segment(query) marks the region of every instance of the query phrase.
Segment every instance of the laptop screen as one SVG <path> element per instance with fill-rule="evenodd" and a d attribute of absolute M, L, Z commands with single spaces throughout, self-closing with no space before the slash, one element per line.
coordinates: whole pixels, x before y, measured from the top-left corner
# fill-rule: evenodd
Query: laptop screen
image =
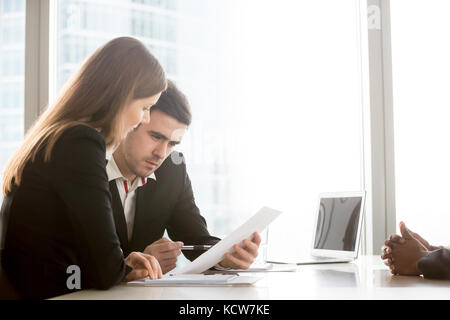
<path fill-rule="evenodd" d="M 320 198 L 320 210 L 317 221 L 314 244 L 314 249 L 336 250 L 343 251 L 354 251 L 356 248 L 356 241 L 361 210 L 362 201 L 362 197 L 337 197 L 333 198 Z"/>

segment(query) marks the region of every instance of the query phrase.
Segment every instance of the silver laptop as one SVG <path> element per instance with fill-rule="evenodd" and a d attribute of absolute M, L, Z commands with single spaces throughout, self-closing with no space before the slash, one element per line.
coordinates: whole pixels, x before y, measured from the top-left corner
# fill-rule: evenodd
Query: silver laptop
<path fill-rule="evenodd" d="M 357 192 L 333 193 L 323 193 L 319 195 L 318 207 L 315 220 L 311 252 L 310 256 L 298 258 L 293 263 L 300 264 L 337 263 L 342 262 L 350 262 L 357 258 L 363 221 L 365 200 L 365 191 L 359 191 Z M 281 261 L 267 261 L 270 262 L 283 262 Z"/>

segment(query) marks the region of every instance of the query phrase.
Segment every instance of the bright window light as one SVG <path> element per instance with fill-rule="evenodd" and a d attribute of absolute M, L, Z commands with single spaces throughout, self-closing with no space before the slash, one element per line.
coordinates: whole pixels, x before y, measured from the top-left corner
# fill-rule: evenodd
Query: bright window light
<path fill-rule="evenodd" d="M 448 79 L 450 72 L 450 44 L 447 40 L 450 23 L 448 16 L 450 2 L 443 0 L 424 1 L 420 0 L 397 1 L 391 1 L 392 48 L 393 64 L 393 87 L 396 181 L 396 220 L 405 222 L 410 229 L 420 234 L 431 243 L 437 245 L 446 245 L 450 240 L 446 226 L 450 221 L 450 205 L 443 200 L 448 199 L 450 175 L 450 148 L 448 148 L 450 133 L 449 83 Z"/>
<path fill-rule="evenodd" d="M 234 0 L 144 1 L 71 0 L 58 2 L 56 83 L 59 88 L 90 53 L 107 40 L 124 35 L 136 36 L 149 46 L 165 68 L 169 77 L 174 80 L 190 101 L 194 120 L 179 149 L 185 156 L 197 203 L 206 219 L 211 234 L 225 236 L 241 224 L 262 206 L 271 206 L 285 212 L 270 230 L 270 241 L 276 249 L 286 240 L 295 245 L 296 252 L 306 251 L 310 245 L 318 192 L 362 190 L 361 102 L 360 47 L 358 30 L 359 14 L 357 0 L 345 1 L 325 0 L 291 1 Z"/>

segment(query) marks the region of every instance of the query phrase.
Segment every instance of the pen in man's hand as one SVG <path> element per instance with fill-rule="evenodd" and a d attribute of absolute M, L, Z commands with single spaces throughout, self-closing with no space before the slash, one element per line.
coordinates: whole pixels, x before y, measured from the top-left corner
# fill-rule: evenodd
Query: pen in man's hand
<path fill-rule="evenodd" d="M 210 249 L 213 246 L 211 245 L 186 245 L 181 247 L 181 250 L 201 250 L 205 251 Z"/>

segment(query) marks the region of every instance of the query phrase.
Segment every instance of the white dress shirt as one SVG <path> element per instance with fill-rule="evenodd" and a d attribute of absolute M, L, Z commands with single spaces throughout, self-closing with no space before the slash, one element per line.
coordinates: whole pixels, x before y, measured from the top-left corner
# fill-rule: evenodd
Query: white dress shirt
<path fill-rule="evenodd" d="M 120 197 L 124 212 L 127 226 L 128 240 L 131 241 L 134 223 L 136 206 L 136 189 L 146 184 L 148 178 L 156 180 L 156 177 L 154 173 L 145 178 L 137 177 L 131 182 L 123 176 L 114 159 L 114 156 L 111 156 L 110 160 L 108 161 L 106 169 L 109 181 L 115 180 Z"/>

